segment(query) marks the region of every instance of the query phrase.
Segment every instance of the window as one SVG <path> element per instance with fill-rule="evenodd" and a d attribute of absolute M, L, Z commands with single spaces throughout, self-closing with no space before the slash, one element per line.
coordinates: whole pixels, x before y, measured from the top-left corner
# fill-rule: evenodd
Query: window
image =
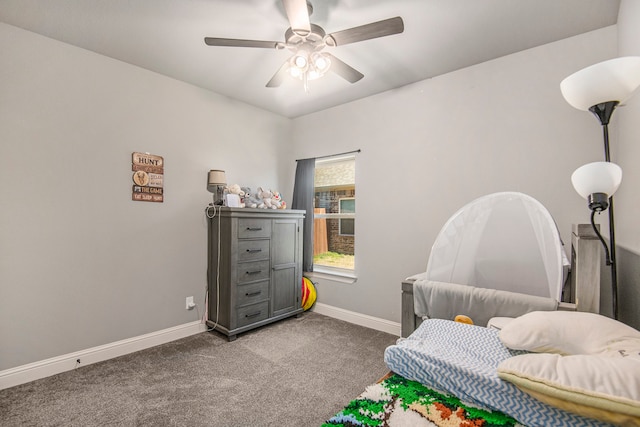
<path fill-rule="evenodd" d="M 320 159 L 316 160 L 314 186 L 314 271 L 323 271 L 331 273 L 338 273 L 353 274 L 355 263 L 355 223 L 356 219 L 355 166 L 355 155 L 347 155 Z"/>
<path fill-rule="evenodd" d="M 355 222 L 355 218 L 340 218 L 339 221 L 339 235 L 344 236 L 354 236 Z M 351 213 L 355 214 L 355 198 L 343 198 L 339 200 L 339 213 L 343 214 L 346 213 Z"/>

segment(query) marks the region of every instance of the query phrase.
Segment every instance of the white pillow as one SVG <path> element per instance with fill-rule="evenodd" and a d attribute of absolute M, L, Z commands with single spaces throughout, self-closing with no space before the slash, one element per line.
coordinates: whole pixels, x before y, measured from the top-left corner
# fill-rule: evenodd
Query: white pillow
<path fill-rule="evenodd" d="M 538 311 L 525 314 L 506 324 L 500 332 L 499 336 L 504 345 L 508 348 L 533 352 L 545 352 L 569 355 L 574 354 L 603 354 L 608 352 L 625 351 L 629 352 L 640 351 L 640 331 L 613 319 L 595 313 L 563 311 L 543 312 Z"/>
<path fill-rule="evenodd" d="M 505 325 L 499 334 L 501 341 L 509 348 L 529 351 L 535 353 L 516 356 L 503 361 L 498 367 L 499 377 L 514 384 L 534 397 L 550 405 L 585 416 L 620 425 L 640 425 L 640 332 L 618 321 L 594 313 L 557 311 L 553 312 L 532 312 L 517 318 Z"/>
<path fill-rule="evenodd" d="M 640 357 L 618 357 L 591 355 L 578 355 L 564 356 L 557 354 L 531 354 L 517 356 L 504 360 L 498 367 L 499 377 L 514 384 L 523 391 L 548 404 L 581 415 L 620 425 L 640 425 Z"/>

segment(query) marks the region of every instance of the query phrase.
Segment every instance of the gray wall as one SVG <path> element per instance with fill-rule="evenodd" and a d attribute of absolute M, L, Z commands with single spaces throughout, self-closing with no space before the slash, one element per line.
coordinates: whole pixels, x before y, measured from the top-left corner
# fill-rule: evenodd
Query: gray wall
<path fill-rule="evenodd" d="M 283 178 L 295 162 L 289 153 L 290 120 L 154 73 L 0 23 L 0 304 L 0 370 L 152 332 L 198 320 L 198 311 L 185 311 L 185 298 L 193 295 L 202 315 L 206 280 L 206 226 L 203 209 L 212 199 L 206 189 L 206 172 L 212 168 L 226 169 L 229 183 L 272 187 L 290 195 L 292 183 Z M 157 204 L 131 201 L 131 154 L 134 150 L 159 155 L 165 158 L 165 202 Z"/>
<path fill-rule="evenodd" d="M 618 244 L 619 298 L 620 319 L 640 330 L 640 198 L 637 193 L 640 188 L 640 169 L 638 165 L 640 158 L 640 93 L 636 93 L 626 106 L 618 109 L 615 113 L 618 121 L 612 124 L 618 128 L 617 138 L 611 140 L 612 161 L 619 163 L 623 170 L 623 182 L 615 197 L 616 231 L 616 240 Z M 618 42 L 619 56 L 640 56 L 640 2 L 632 0 L 622 0 L 620 9 L 618 24 Z"/>

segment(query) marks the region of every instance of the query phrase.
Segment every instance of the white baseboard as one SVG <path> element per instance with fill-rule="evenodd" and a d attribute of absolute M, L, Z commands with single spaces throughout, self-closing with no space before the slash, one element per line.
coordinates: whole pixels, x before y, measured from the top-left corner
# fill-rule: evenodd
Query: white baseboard
<path fill-rule="evenodd" d="M 198 321 L 189 323 L 108 344 L 95 347 L 0 371 L 0 390 L 75 369 L 76 368 L 114 358 L 169 342 L 205 331 L 207 326 Z M 316 303 L 313 310 L 314 312 L 351 323 L 399 336 L 401 331 L 401 325 L 398 323 L 320 303 Z M 80 358 L 80 365 L 76 362 Z"/>
<path fill-rule="evenodd" d="M 401 336 L 401 324 L 387 320 L 351 311 L 321 303 L 316 303 L 313 310 L 314 312 L 351 323 L 366 327 L 398 336 Z"/>
<path fill-rule="evenodd" d="M 99 362 L 131 353 L 169 342 L 205 331 L 207 326 L 199 321 L 189 323 L 108 344 L 95 347 L 8 369 L 0 372 L 0 390 L 75 369 L 75 368 Z M 76 363 L 79 358 L 80 364 Z"/>

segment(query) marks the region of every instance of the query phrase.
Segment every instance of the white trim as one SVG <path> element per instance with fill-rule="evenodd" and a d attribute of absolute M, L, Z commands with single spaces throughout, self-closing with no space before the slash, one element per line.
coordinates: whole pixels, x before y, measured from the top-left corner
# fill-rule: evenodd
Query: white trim
<path fill-rule="evenodd" d="M 334 268 L 323 266 L 314 265 L 314 272 L 304 272 L 304 276 L 305 276 L 313 281 L 313 279 L 321 279 L 330 280 L 338 282 L 352 284 L 357 281 L 357 276 L 349 270 Z"/>
<path fill-rule="evenodd" d="M 401 334 L 401 327 L 400 323 L 367 315 L 320 303 L 316 303 L 313 310 L 314 312 L 351 323 L 388 333 L 399 337 Z"/>
<path fill-rule="evenodd" d="M 76 367 L 88 365 L 124 355 L 169 342 L 202 332 L 207 329 L 206 325 L 198 321 L 192 322 L 139 336 L 63 355 L 0 371 L 0 390 L 75 369 Z M 81 363 L 77 364 L 79 358 Z"/>
<path fill-rule="evenodd" d="M 353 213 L 314 213 L 314 219 L 355 219 L 357 214 Z M 351 199 L 355 199 L 355 197 L 350 197 L 352 198 L 342 198 L 338 200 Z"/>

